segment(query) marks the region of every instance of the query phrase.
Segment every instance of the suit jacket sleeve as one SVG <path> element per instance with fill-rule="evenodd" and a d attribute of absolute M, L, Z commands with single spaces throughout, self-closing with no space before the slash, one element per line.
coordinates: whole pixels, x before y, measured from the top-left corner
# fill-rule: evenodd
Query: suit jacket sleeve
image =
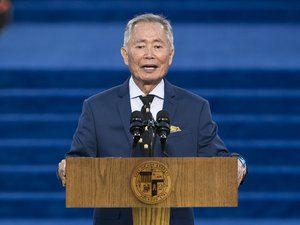
<path fill-rule="evenodd" d="M 236 153 L 230 153 L 227 149 L 225 145 L 218 135 L 218 128 L 216 124 L 212 119 L 209 103 L 206 100 L 202 108 L 199 120 L 199 136 L 198 141 L 199 139 L 198 148 L 198 156 L 217 156 L 232 157 L 236 157 L 240 159 L 238 160 L 244 159 L 242 156 Z M 244 172 L 241 184 L 243 184 L 247 176 L 248 172 L 248 168 L 246 164 L 244 166 Z"/>
<path fill-rule="evenodd" d="M 204 102 L 199 118 L 198 129 L 198 153 L 197 151 L 198 156 L 208 156 L 206 157 L 215 156 L 229 156 L 230 154 L 225 145 L 218 135 L 218 128 L 216 124 L 212 119 L 210 108 L 208 101 L 204 101 Z"/>
<path fill-rule="evenodd" d="M 73 137 L 73 140 L 70 151 L 66 154 L 66 157 L 96 157 L 97 155 L 97 139 L 95 126 L 94 117 L 91 107 L 88 100 L 85 100 L 83 106 L 82 113 L 80 117 L 76 131 Z"/>

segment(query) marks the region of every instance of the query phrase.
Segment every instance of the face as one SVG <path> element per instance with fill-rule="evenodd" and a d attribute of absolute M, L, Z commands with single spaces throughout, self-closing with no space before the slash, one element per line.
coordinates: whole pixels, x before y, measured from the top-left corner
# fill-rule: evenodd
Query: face
<path fill-rule="evenodd" d="M 128 65 L 130 71 L 136 83 L 142 85 L 154 85 L 159 83 L 164 77 L 167 73 L 170 65 L 171 65 L 174 53 L 174 50 L 171 50 L 171 46 L 168 39 L 165 31 L 163 27 L 160 23 L 140 22 L 135 25 L 132 32 L 130 39 L 127 44 L 126 49 L 122 48 L 121 51 L 125 64 Z"/>

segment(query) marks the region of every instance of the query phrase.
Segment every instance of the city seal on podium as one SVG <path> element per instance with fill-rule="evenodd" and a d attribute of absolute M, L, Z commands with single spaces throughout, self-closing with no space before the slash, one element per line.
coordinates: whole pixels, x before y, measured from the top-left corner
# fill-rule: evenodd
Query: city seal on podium
<path fill-rule="evenodd" d="M 131 177 L 131 184 L 132 190 L 135 195 L 138 199 L 144 203 L 149 204 L 155 204 L 159 203 L 163 201 L 167 198 L 170 193 L 171 189 L 171 178 L 167 167 L 163 164 L 159 162 L 155 161 L 146 161 L 137 166 L 134 170 Z"/>

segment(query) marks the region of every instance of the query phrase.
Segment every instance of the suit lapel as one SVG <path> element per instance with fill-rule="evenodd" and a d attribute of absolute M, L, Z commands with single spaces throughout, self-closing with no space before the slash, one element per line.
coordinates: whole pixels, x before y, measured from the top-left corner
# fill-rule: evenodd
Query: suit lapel
<path fill-rule="evenodd" d="M 177 108 L 177 102 L 175 96 L 175 92 L 173 87 L 170 83 L 165 80 L 165 95 L 164 99 L 163 110 L 167 111 L 168 112 L 171 124 L 174 120 Z M 159 157 L 163 157 L 162 153 L 161 152 L 161 147 L 160 142 L 158 136 L 156 140 L 155 151 L 155 156 Z"/>
<path fill-rule="evenodd" d="M 128 139 L 131 147 L 133 143 L 133 139 L 131 134 L 129 130 L 130 124 L 131 106 L 130 106 L 129 85 L 129 79 L 121 85 L 119 91 L 118 96 L 119 94 L 119 99 L 117 103 L 118 112 L 122 122 L 124 130 Z M 163 106 L 163 109 L 169 113 L 170 121 L 174 121 L 175 116 L 177 108 L 177 102 L 175 98 L 175 92 L 173 87 L 170 83 L 165 80 L 165 98 Z"/>
<path fill-rule="evenodd" d="M 174 122 L 175 115 L 177 108 L 177 102 L 175 98 L 175 92 L 173 87 L 170 83 L 165 80 L 165 98 L 164 102 L 163 109 L 169 113 L 170 120 L 171 124 L 173 120 Z"/>
<path fill-rule="evenodd" d="M 131 110 L 129 92 L 129 81 L 128 79 L 125 83 L 120 86 L 119 95 L 119 99 L 117 103 L 117 106 L 120 117 L 123 125 L 124 131 L 125 132 L 127 137 L 130 144 L 131 146 L 133 141 L 132 135 L 131 135 L 129 130 L 130 124 L 130 120 Z"/>

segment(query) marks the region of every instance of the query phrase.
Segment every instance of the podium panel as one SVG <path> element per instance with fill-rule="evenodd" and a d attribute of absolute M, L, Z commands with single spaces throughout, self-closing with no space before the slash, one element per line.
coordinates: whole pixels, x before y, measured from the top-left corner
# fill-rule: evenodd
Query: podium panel
<path fill-rule="evenodd" d="M 69 208 L 120 208 L 124 207 L 129 208 L 159 208 L 182 207 L 237 207 L 238 184 L 237 181 L 237 159 L 234 157 L 222 157 L 200 158 L 202 157 L 190 158 L 184 157 L 182 158 L 67 158 L 66 171 L 66 206 Z M 145 203 L 136 197 L 132 188 L 132 177 L 138 166 L 145 162 L 155 162 L 160 163 L 166 166 L 170 180 L 170 188 L 168 196 L 161 202 L 150 204 Z M 146 194 L 148 188 L 144 187 Z M 160 175 L 156 173 L 156 177 L 160 177 Z"/>

